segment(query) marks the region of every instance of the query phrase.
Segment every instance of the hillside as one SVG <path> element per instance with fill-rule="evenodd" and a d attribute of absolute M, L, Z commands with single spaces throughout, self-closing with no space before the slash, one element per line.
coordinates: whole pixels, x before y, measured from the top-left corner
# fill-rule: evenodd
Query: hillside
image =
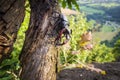
<path fill-rule="evenodd" d="M 114 37 L 120 36 L 120 35 L 117 35 L 117 34 L 120 29 L 120 14 L 119 16 L 120 10 L 120 0 L 91 0 L 93 1 L 81 0 L 83 1 L 78 1 L 80 6 L 80 10 L 83 14 L 84 12 L 88 21 L 92 21 L 93 23 L 93 36 L 94 40 L 96 39 L 101 41 L 103 43 L 107 43 L 107 45 L 111 45 L 112 43 L 112 47 L 116 40 L 114 39 L 119 39 Z M 110 43 L 108 42 L 111 41 Z"/>
<path fill-rule="evenodd" d="M 93 34 L 93 38 L 94 40 L 97 39 L 101 41 L 109 40 L 107 41 L 109 41 L 113 39 L 118 33 L 118 31 L 114 31 L 116 32 L 94 32 Z"/>

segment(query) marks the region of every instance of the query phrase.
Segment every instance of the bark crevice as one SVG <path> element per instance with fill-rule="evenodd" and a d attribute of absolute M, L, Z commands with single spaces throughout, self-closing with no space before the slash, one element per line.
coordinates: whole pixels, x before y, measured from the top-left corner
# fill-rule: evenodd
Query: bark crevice
<path fill-rule="evenodd" d="M 13 45 L 16 39 L 18 30 L 19 29 L 24 18 L 25 12 L 25 6 L 24 8 L 25 1 L 23 0 L 9 0 L 3 1 L 1 0 L 0 3 L 0 63 L 1 63 L 3 59 L 8 58 L 13 48 Z"/>

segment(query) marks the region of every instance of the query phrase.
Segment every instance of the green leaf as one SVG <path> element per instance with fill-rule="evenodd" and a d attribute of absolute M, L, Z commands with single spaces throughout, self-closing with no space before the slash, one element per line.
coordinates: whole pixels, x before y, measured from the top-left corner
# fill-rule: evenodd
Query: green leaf
<path fill-rule="evenodd" d="M 73 4 L 74 6 L 75 4 L 76 9 L 79 10 L 80 10 L 79 5 L 78 5 L 76 0 L 71 0 Z"/>
<path fill-rule="evenodd" d="M 66 2 L 67 1 L 63 0 L 62 5 L 63 9 L 64 8 L 66 7 Z"/>
<path fill-rule="evenodd" d="M 68 4 L 68 6 L 71 10 L 72 8 L 72 4 L 71 0 L 68 0 L 67 2 Z"/>
<path fill-rule="evenodd" d="M 28 9 L 25 10 L 29 13 L 30 13 L 30 10 Z"/>
<path fill-rule="evenodd" d="M 13 77 L 11 75 L 1 78 L 0 79 L 1 80 L 13 80 Z"/>
<path fill-rule="evenodd" d="M 28 8 L 30 5 L 28 2 L 25 6 L 25 8 Z"/>
<path fill-rule="evenodd" d="M 0 70 L 0 76 L 1 76 L 5 75 L 6 71 L 4 70 Z"/>
<path fill-rule="evenodd" d="M 0 68 L 2 68 L 8 65 L 11 65 L 18 61 L 15 57 L 14 59 L 7 59 L 2 62 L 0 66 Z"/>
<path fill-rule="evenodd" d="M 26 0 L 25 7 L 25 8 L 29 8 L 30 6 L 29 2 L 30 1 Z"/>

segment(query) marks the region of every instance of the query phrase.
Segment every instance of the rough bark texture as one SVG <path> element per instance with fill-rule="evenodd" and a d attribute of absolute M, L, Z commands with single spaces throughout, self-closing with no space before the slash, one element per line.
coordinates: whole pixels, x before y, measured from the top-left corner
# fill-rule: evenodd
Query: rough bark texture
<path fill-rule="evenodd" d="M 29 28 L 26 34 L 26 37 L 24 45 L 20 58 L 22 65 L 21 80 L 56 80 L 56 58 L 57 54 L 54 46 L 51 45 L 52 39 L 53 39 L 50 34 L 53 32 L 53 26 L 50 25 L 50 18 L 52 11 L 52 5 L 54 5 L 54 2 L 51 6 L 50 4 L 52 0 L 30 0 L 30 5 L 31 10 L 30 23 Z"/>
<path fill-rule="evenodd" d="M 60 71 L 58 74 L 57 80 L 120 80 L 120 62 L 114 62 L 110 63 L 98 64 L 94 64 L 96 68 L 102 69 L 102 70 L 106 71 L 106 74 L 102 75 L 104 74 L 98 73 L 95 71 L 88 70 L 84 68 L 82 69 L 80 68 L 68 69 Z"/>
<path fill-rule="evenodd" d="M 24 5 L 25 1 L 23 0 L 0 0 L 0 64 L 4 58 L 8 57 L 11 52 L 13 47 L 13 42 L 14 44 L 17 34 L 17 32 L 24 18 L 24 14 L 25 10 Z"/>

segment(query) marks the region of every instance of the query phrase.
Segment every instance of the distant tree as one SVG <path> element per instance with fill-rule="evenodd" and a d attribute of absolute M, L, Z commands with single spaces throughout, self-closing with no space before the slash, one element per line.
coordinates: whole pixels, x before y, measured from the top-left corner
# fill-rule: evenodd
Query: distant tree
<path fill-rule="evenodd" d="M 120 39 L 115 43 L 113 51 L 114 55 L 115 55 L 116 61 L 120 61 Z"/>

